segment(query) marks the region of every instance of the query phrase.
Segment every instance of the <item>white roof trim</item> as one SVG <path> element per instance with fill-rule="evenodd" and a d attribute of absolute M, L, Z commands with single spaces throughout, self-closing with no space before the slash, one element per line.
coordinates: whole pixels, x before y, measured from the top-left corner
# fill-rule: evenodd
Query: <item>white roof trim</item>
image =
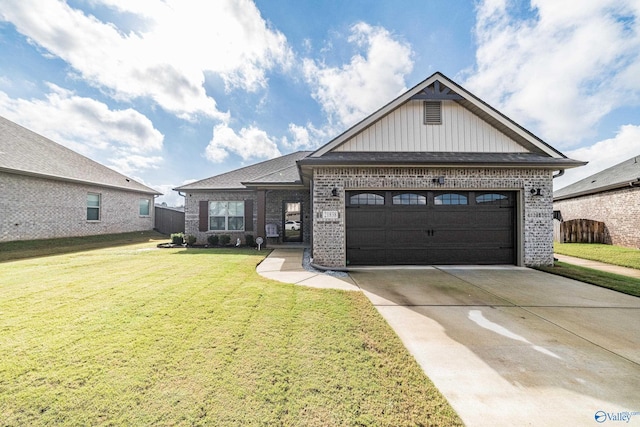
<path fill-rule="evenodd" d="M 343 133 L 308 156 L 311 157 L 318 157 L 333 150 L 347 141 L 383 117 L 410 100 L 411 98 L 436 81 L 439 81 L 464 98 L 464 100 L 469 102 L 525 140 L 542 152 L 553 158 L 567 158 L 564 155 L 516 123 L 439 72 L 437 72 L 395 99 L 347 130 Z"/>

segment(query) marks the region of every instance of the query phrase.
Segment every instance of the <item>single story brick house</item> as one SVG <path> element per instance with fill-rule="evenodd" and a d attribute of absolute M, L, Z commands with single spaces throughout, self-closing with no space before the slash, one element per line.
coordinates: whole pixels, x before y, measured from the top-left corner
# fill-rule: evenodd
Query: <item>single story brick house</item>
<path fill-rule="evenodd" d="M 267 238 L 267 230 L 278 229 L 270 241 L 284 242 L 300 241 L 311 246 L 314 263 L 330 269 L 360 265 L 439 264 L 491 264 L 546 265 L 553 263 L 552 193 L 554 172 L 583 165 L 581 161 L 571 160 L 442 74 L 437 72 L 312 153 L 297 152 L 175 188 L 185 196 L 185 232 L 204 242 L 209 234 L 222 233 L 241 238 L 246 234 Z"/>
<path fill-rule="evenodd" d="M 5 118 L 0 117 L 0 241 L 28 240 L 93 235 L 149 230 L 154 229 L 154 197 L 161 193 L 64 147 Z"/>
<path fill-rule="evenodd" d="M 640 155 L 585 178 L 554 192 L 554 213 L 564 221 L 576 219 L 588 219 L 605 223 L 605 243 L 634 248 L 640 248 Z"/>

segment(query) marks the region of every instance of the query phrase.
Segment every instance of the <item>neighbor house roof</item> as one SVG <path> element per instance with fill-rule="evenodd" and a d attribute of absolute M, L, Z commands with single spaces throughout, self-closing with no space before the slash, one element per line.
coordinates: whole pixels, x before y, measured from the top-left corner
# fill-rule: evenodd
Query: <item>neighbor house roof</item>
<path fill-rule="evenodd" d="M 307 151 L 299 151 L 290 154 L 231 171 L 178 187 L 173 190 L 177 191 L 220 190 L 243 190 L 265 186 L 274 187 L 281 186 L 302 185 L 296 162 L 311 153 Z"/>
<path fill-rule="evenodd" d="M 156 195 L 162 194 L 155 190 L 140 183 L 63 146 L 47 138 L 25 128 L 5 118 L 0 116 L 0 171 L 49 179 L 100 186 Z"/>
<path fill-rule="evenodd" d="M 592 175 L 554 192 L 554 200 L 559 200 L 572 198 L 630 186 L 640 186 L 640 155 Z"/>

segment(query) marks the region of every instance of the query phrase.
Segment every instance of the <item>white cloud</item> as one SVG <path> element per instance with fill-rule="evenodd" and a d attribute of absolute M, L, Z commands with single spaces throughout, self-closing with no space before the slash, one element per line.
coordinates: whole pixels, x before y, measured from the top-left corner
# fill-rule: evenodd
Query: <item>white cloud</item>
<path fill-rule="evenodd" d="M 328 126 L 321 128 L 316 128 L 313 124 L 309 123 L 305 126 L 301 126 L 291 123 L 290 122 L 288 129 L 292 138 L 290 140 L 287 136 L 283 137 L 281 143 L 284 148 L 288 150 L 311 150 L 316 148 L 327 142 L 332 136 L 332 128 Z"/>
<path fill-rule="evenodd" d="M 612 138 L 600 141 L 592 145 L 576 149 L 565 153 L 570 158 L 590 162 L 585 166 L 567 170 L 565 175 L 554 180 L 554 190 L 562 188 L 579 180 L 601 171 L 622 162 L 635 156 L 640 156 L 640 126 L 634 125 L 625 125 L 620 128 L 618 133 Z"/>
<path fill-rule="evenodd" d="M 116 165 L 137 165 L 143 168 L 155 168 L 162 161 L 160 157 L 150 155 L 162 149 L 164 136 L 153 125 L 147 117 L 132 109 L 118 110 L 111 110 L 108 106 L 93 99 L 78 96 L 53 84 L 49 84 L 50 91 L 44 100 L 38 99 L 12 99 L 5 93 L 0 91 L 0 115 L 5 117 L 74 150 L 92 158 L 104 157 L 109 158 L 107 162 Z M 127 157 L 131 158 L 125 162 L 121 159 Z M 131 171 L 124 166 L 121 170 Z"/>
<path fill-rule="evenodd" d="M 104 89 L 116 99 L 128 100 L 140 97 L 149 97 L 164 109 L 187 119 L 201 114 L 221 120 L 228 120 L 228 113 L 218 112 L 215 100 L 206 94 L 204 87 L 205 75 L 209 71 L 221 76 L 229 88 L 239 87 L 248 90 L 255 90 L 266 85 L 266 71 L 276 66 L 288 67 L 293 58 L 284 35 L 269 28 L 254 3 L 249 0 L 218 0 L 214 2 L 204 2 L 196 0 L 147 0 L 143 3 L 118 0 L 95 0 L 118 12 L 139 15 L 145 24 L 135 31 L 123 32 L 116 23 L 104 22 L 59 0 L 4 0 L 0 6 L 0 18 L 10 22 L 33 43 L 38 45 L 67 62 L 81 77 L 97 87 Z"/>
<path fill-rule="evenodd" d="M 342 128 L 352 125 L 388 102 L 405 90 L 405 76 L 411 72 L 413 65 L 411 49 L 409 45 L 398 40 L 384 28 L 371 26 L 365 23 L 358 23 L 351 27 L 351 34 L 348 41 L 361 51 L 353 56 L 348 64 L 338 67 L 330 67 L 307 58 L 303 64 L 305 76 L 312 88 L 313 96 L 320 104 L 329 117 L 329 121 Z"/>
<path fill-rule="evenodd" d="M 266 132 L 252 126 L 246 128 L 242 128 L 238 134 L 231 128 L 225 124 L 219 124 L 214 127 L 213 136 L 205 151 L 205 157 L 209 160 L 215 163 L 220 163 L 224 161 L 231 152 L 239 156 L 244 160 L 257 159 L 268 159 L 280 156 L 281 154 L 274 140 L 269 137 Z"/>
<path fill-rule="evenodd" d="M 637 103 L 640 99 L 640 4 L 637 0 L 586 0 L 579 3 L 553 0 L 531 0 L 536 17 L 525 19 L 510 13 L 513 3 L 507 0 L 485 0 L 478 5 L 475 33 L 478 44 L 475 69 L 467 71 L 465 86 L 477 95 L 519 122 L 535 129 L 541 137 L 567 147 L 595 134 L 595 127 L 599 120 L 617 107 Z"/>

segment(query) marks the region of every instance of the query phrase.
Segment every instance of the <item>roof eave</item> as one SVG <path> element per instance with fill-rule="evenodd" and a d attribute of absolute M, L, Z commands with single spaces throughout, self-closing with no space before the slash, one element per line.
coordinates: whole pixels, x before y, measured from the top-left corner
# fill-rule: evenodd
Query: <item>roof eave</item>
<path fill-rule="evenodd" d="M 173 191 L 184 192 L 199 192 L 220 191 L 253 191 L 245 187 L 194 187 L 190 188 L 186 187 L 177 187 L 172 189 Z"/>
<path fill-rule="evenodd" d="M 43 174 L 35 172 L 12 169 L 4 168 L 0 167 L 0 171 L 13 174 L 53 180 L 78 184 L 89 185 L 132 192 L 151 195 L 162 195 L 164 194 L 152 189 L 146 190 L 114 185 L 91 181 L 46 174 Z"/>
<path fill-rule="evenodd" d="M 241 183 L 248 188 L 258 188 L 262 189 L 269 188 L 304 188 L 304 183 L 301 181 L 293 181 L 271 182 L 250 181 Z"/>
<path fill-rule="evenodd" d="M 301 167 L 312 167 L 316 166 L 327 167 L 341 167 L 350 166 L 359 167 L 366 166 L 385 167 L 383 166 L 395 167 L 399 166 L 406 167 L 428 167 L 463 168 L 482 167 L 507 168 L 528 168 L 541 169 L 560 170 L 573 168 L 585 165 L 586 162 L 577 161 L 566 159 L 569 161 L 541 162 L 514 161 L 506 162 L 493 162 L 479 161 L 475 162 L 455 161 L 444 161 L 440 162 L 436 161 L 409 162 L 398 160 L 398 161 L 342 160 L 339 159 L 329 160 L 318 158 L 311 160 L 306 160 L 301 163 Z"/>
<path fill-rule="evenodd" d="M 591 189 L 554 197 L 552 201 L 558 201 L 570 199 L 589 195 L 601 193 L 607 191 L 625 188 L 640 188 L 640 177 L 637 181 L 625 181 L 618 183 Z"/>

